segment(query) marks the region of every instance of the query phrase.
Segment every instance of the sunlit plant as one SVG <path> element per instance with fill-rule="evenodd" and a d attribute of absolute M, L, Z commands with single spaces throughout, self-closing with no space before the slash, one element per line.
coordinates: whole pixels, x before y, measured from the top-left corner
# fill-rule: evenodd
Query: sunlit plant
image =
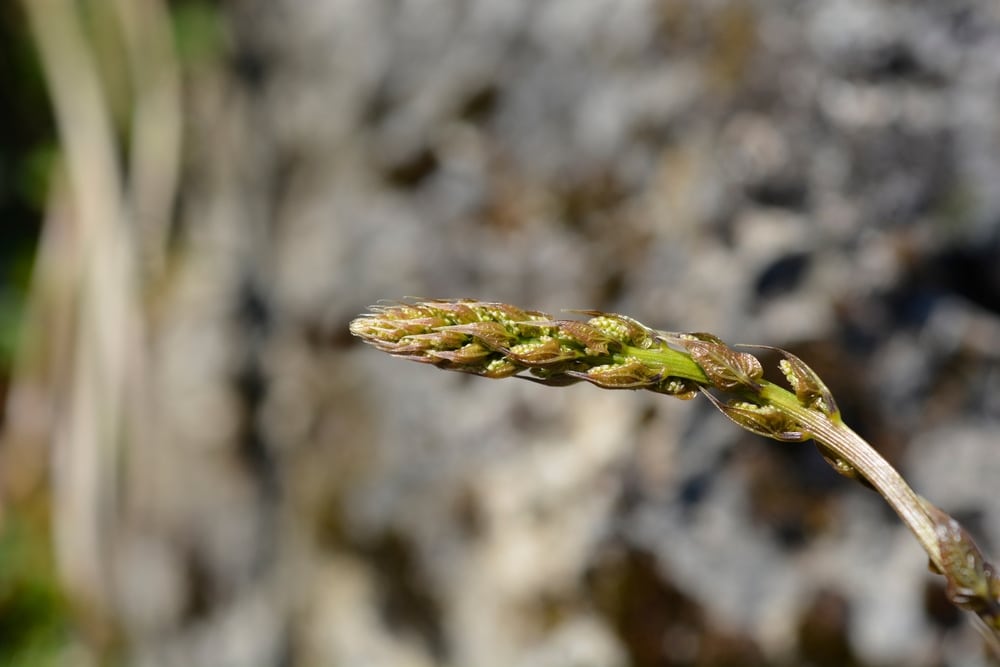
<path fill-rule="evenodd" d="M 712 334 L 657 331 L 627 316 L 593 311 L 574 311 L 589 319 L 558 319 L 541 312 L 525 310 L 506 304 L 466 300 L 430 300 L 392 303 L 372 307 L 370 312 L 352 321 L 350 331 L 374 347 L 392 355 L 491 378 L 520 377 L 555 387 L 585 381 L 606 389 L 642 389 L 687 399 L 702 395 L 737 425 L 754 433 L 785 442 L 813 441 L 836 472 L 870 485 L 890 504 L 927 553 L 931 569 L 945 577 L 947 598 L 956 606 L 974 613 L 983 631 L 995 646 L 1000 645 L 1000 572 L 988 562 L 967 531 L 952 517 L 913 491 L 898 472 L 870 445 L 843 422 L 832 393 L 811 368 L 795 355 L 777 348 L 758 346 L 781 354 L 779 366 L 791 390 L 764 379 L 761 363 L 752 353 L 732 349 Z"/>

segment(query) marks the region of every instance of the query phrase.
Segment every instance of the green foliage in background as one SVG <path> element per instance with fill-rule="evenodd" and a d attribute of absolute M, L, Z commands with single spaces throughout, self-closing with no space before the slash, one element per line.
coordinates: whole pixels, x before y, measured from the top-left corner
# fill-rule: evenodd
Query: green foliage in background
<path fill-rule="evenodd" d="M 50 542 L 42 520 L 30 515 L 15 516 L 10 515 L 0 525 L 0 623 L 0 664 L 7 666 L 41 667 L 57 664 L 70 637 L 67 608 L 57 583 Z"/>
<path fill-rule="evenodd" d="M 171 14 L 176 51 L 182 66 L 189 67 L 213 62 L 220 56 L 224 43 L 224 28 L 219 11 L 208 2 L 191 1 L 177 3 L 172 6 Z"/>

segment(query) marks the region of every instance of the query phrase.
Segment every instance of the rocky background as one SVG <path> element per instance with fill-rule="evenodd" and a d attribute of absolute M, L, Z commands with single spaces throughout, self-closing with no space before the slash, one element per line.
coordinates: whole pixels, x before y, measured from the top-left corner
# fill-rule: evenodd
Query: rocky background
<path fill-rule="evenodd" d="M 851 0 L 246 0 L 218 7 L 221 46 L 217 60 L 183 72 L 184 158 L 165 276 L 145 298 L 150 315 L 141 430 L 130 438 L 102 552 L 113 566 L 102 584 L 111 642 L 82 641 L 72 656 L 114 654 L 135 665 L 261 665 L 551 667 L 986 665 L 989 659 L 969 619 L 951 607 L 916 542 L 876 494 L 836 475 L 811 446 L 768 442 L 738 430 L 702 400 L 464 377 L 388 358 L 351 339 L 346 324 L 374 301 L 412 296 L 482 298 L 548 311 L 579 307 L 627 313 L 656 328 L 713 332 L 728 342 L 779 345 L 802 357 L 827 381 L 850 424 L 897 466 L 918 491 L 963 521 L 994 560 L 1000 552 L 1000 11 L 992 0 L 894 2 Z"/>

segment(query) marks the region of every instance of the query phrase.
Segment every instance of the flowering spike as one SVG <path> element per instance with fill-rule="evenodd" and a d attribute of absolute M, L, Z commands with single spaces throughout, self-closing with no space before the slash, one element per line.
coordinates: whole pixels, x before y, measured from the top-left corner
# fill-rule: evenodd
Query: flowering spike
<path fill-rule="evenodd" d="M 516 376 L 554 387 L 585 381 L 606 389 L 643 389 L 687 399 L 701 392 L 730 420 L 753 433 L 791 443 L 813 438 L 825 459 L 840 473 L 875 487 L 912 531 L 936 569 L 946 577 L 948 597 L 955 605 L 975 612 L 996 637 L 1000 639 L 1000 573 L 987 561 L 963 528 L 952 518 L 915 494 L 899 474 L 869 445 L 842 422 L 831 392 L 813 370 L 796 356 L 774 347 L 784 358 L 779 365 L 795 394 L 764 379 L 760 362 L 751 354 L 734 351 L 714 335 L 673 333 L 651 329 L 627 316 L 582 310 L 588 321 L 556 319 L 545 313 L 520 309 L 507 304 L 464 300 L 421 300 L 377 305 L 350 323 L 350 332 L 383 352 L 447 369 L 496 378 Z M 727 402 L 710 392 L 729 395 Z"/>

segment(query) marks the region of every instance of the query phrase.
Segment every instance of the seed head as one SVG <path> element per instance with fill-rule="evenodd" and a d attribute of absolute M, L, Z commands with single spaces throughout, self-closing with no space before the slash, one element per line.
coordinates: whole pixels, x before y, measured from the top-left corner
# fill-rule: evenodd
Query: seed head
<path fill-rule="evenodd" d="M 350 331 L 367 343 L 392 355 L 493 378 L 517 375 L 547 384 L 563 384 L 586 381 L 604 388 L 646 389 L 685 398 L 695 396 L 699 384 L 691 379 L 674 375 L 665 364 L 637 358 L 629 351 L 661 350 L 667 358 L 682 359 L 689 373 L 700 374 L 688 355 L 669 348 L 661 332 L 657 332 L 626 316 L 587 311 L 588 320 L 557 319 L 545 313 L 523 310 L 507 304 L 464 300 L 433 300 L 378 305 L 350 323 Z"/>

